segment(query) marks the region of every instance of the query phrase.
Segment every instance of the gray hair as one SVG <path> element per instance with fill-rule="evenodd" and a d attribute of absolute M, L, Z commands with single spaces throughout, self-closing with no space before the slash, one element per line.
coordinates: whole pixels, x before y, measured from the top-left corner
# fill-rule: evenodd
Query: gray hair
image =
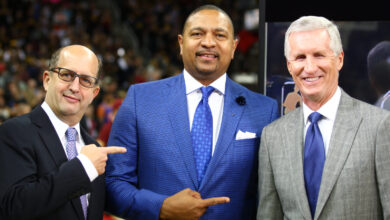
<path fill-rule="evenodd" d="M 335 56 L 339 55 L 343 51 L 342 44 L 339 31 L 337 27 L 334 23 L 323 17 L 317 16 L 303 16 L 291 23 L 291 24 L 285 34 L 284 51 L 285 56 L 288 60 L 289 52 L 290 54 L 289 36 L 294 32 L 310 31 L 312 30 L 325 29 L 328 33 L 330 41 L 329 45 Z"/>

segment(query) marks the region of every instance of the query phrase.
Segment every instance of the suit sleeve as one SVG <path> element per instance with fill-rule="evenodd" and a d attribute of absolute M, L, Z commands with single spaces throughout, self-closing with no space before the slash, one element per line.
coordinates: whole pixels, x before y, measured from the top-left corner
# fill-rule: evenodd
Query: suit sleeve
<path fill-rule="evenodd" d="M 276 101 L 274 100 L 272 104 L 271 120 L 271 122 L 270 123 L 279 118 L 280 114 L 279 115 L 278 105 Z"/>
<path fill-rule="evenodd" d="M 267 140 L 267 127 L 265 127 L 262 132 L 261 143 L 259 151 L 259 197 L 259 201 L 257 215 L 257 220 L 266 219 L 283 219 L 283 213 L 277 191 L 275 186 L 274 179 L 270 157 Z"/>
<path fill-rule="evenodd" d="M 106 172 L 107 206 L 107 211 L 119 216 L 126 218 L 149 219 L 158 219 L 161 207 L 163 202 L 167 196 L 155 193 L 149 190 L 138 188 L 138 178 L 137 174 L 138 170 L 138 144 L 136 106 L 136 99 L 134 86 L 131 86 L 127 95 L 117 114 L 111 130 L 108 145 L 111 146 L 121 146 L 127 148 L 127 152 L 123 154 L 115 154 L 109 155 L 109 159 L 107 163 Z"/>
<path fill-rule="evenodd" d="M 390 219 L 390 180 L 389 182 L 390 175 L 389 171 L 390 163 L 390 116 L 387 114 L 385 119 L 381 121 L 380 125 L 378 126 L 378 130 L 376 136 L 376 147 L 375 160 L 377 175 L 377 179 L 381 204 L 382 206 L 384 219 Z"/>
<path fill-rule="evenodd" d="M 45 148 L 39 138 L 38 134 L 34 134 L 30 127 L 13 122 L 7 123 L 0 127 L 0 219 L 36 219 L 54 212 L 59 209 L 71 200 L 79 197 L 83 194 L 90 192 L 91 188 L 91 184 L 80 162 L 77 158 L 67 161 L 60 165 L 58 169 L 49 170 L 47 165 L 54 162 L 42 155 L 39 151 L 44 151 Z"/>

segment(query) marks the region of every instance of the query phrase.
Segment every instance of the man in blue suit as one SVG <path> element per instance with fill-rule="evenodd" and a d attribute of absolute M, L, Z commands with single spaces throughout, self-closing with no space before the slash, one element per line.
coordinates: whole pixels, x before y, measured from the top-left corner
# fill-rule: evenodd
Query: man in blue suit
<path fill-rule="evenodd" d="M 138 219 L 255 219 L 257 203 L 257 154 L 259 146 L 259 139 L 263 127 L 277 118 L 277 105 L 274 100 L 250 91 L 227 77 L 226 71 L 233 57 L 238 42 L 234 38 L 233 26 L 230 17 L 221 9 L 212 5 L 205 5 L 192 12 L 186 20 L 182 34 L 178 36 L 184 67 L 183 74 L 162 80 L 131 86 L 113 124 L 108 144 L 126 147 L 127 153 L 120 155 L 111 155 L 106 169 L 107 209 L 114 214 L 125 218 Z M 203 165 L 204 172 L 200 172 L 198 145 L 194 138 L 195 134 L 194 127 L 198 127 L 197 108 L 207 102 L 212 116 L 208 122 L 212 127 L 209 155 L 203 157 L 209 157 Z M 204 100 L 202 93 L 212 86 L 208 99 Z"/>

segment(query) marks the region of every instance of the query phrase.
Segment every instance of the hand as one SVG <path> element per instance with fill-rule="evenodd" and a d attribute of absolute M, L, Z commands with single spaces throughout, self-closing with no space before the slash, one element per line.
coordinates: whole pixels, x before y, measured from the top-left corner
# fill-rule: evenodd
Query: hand
<path fill-rule="evenodd" d="M 195 220 L 200 218 L 206 211 L 209 206 L 226 203 L 230 201 L 229 197 L 215 197 L 206 199 L 202 199 L 199 193 L 188 188 L 187 188 L 165 199 L 162 205 L 160 212 L 159 218 L 162 219 L 188 220 Z"/>
<path fill-rule="evenodd" d="M 83 146 L 80 153 L 88 157 L 93 164 L 97 171 L 99 175 L 103 174 L 105 172 L 106 162 L 108 158 L 107 156 L 108 154 L 119 153 L 124 153 L 126 152 L 126 148 L 122 147 L 117 147 L 113 146 L 107 147 L 96 147 L 96 145 L 93 144 L 89 145 Z"/>

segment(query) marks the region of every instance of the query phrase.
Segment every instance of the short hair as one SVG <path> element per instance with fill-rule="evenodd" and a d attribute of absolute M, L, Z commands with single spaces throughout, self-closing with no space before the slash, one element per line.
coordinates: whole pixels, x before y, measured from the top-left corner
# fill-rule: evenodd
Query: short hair
<path fill-rule="evenodd" d="M 337 27 L 334 23 L 323 17 L 319 16 L 303 16 L 291 23 L 291 24 L 285 34 L 284 51 L 285 56 L 288 60 L 289 52 L 290 54 L 289 36 L 294 32 L 310 31 L 312 30 L 325 29 L 329 35 L 330 41 L 329 45 L 335 56 L 339 55 L 343 51 L 341 39 L 339 31 Z"/>
<path fill-rule="evenodd" d="M 49 70 L 53 68 L 56 68 L 58 64 L 61 52 L 66 46 L 65 46 L 58 49 L 53 53 L 49 62 Z M 98 66 L 97 77 L 98 83 L 100 80 L 100 78 L 102 74 L 102 63 L 101 59 L 97 56 L 95 55 L 98 60 Z"/>
<path fill-rule="evenodd" d="M 206 4 L 206 5 L 201 6 L 197 8 L 190 13 L 186 19 L 182 30 L 182 34 L 184 34 L 185 28 L 186 30 L 187 23 L 190 17 L 201 11 L 206 10 L 214 10 L 219 12 L 225 15 L 228 19 L 230 24 L 231 24 L 233 33 L 232 33 L 234 38 L 235 31 L 234 30 L 234 26 L 232 21 L 230 17 L 225 11 L 218 7 L 214 5 L 210 4 Z"/>
<path fill-rule="evenodd" d="M 390 88 L 390 41 L 382 41 L 373 47 L 369 52 L 367 58 L 367 66 L 368 74 L 369 78 L 373 85 L 379 92 L 383 94 L 387 92 Z"/>

